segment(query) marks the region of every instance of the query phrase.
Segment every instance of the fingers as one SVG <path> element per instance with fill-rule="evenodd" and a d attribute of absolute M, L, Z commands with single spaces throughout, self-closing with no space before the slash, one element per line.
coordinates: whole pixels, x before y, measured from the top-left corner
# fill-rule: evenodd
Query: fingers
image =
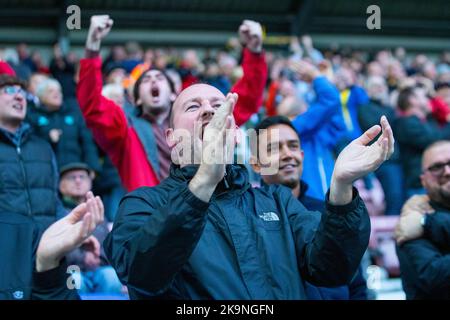
<path fill-rule="evenodd" d="M 96 199 L 99 210 L 99 224 L 103 222 L 104 220 L 104 214 L 105 210 L 104 209 L 104 205 L 100 197 L 98 196 L 97 195 Z"/>
<path fill-rule="evenodd" d="M 71 223 L 73 224 L 78 222 L 81 221 L 87 212 L 87 207 L 86 203 L 82 203 L 73 209 L 66 217 L 70 222 Z"/>
<path fill-rule="evenodd" d="M 383 152 L 385 155 L 384 161 L 385 160 L 389 159 L 392 154 L 394 150 L 394 139 L 392 129 L 386 117 L 382 116 L 380 120 L 380 122 L 382 129 L 382 133 L 376 142 L 383 148 Z"/>
<path fill-rule="evenodd" d="M 394 150 L 394 146 L 395 140 L 393 135 L 393 131 L 386 117 L 384 116 L 383 116 L 381 121 L 383 126 L 383 122 L 384 124 L 383 131 L 386 135 L 388 139 L 388 157 L 389 157 L 393 154 Z"/>
<path fill-rule="evenodd" d="M 100 246 L 101 248 L 99 241 L 94 236 L 90 236 L 91 244 L 92 242 L 93 252 L 96 257 L 100 256 Z"/>
<path fill-rule="evenodd" d="M 89 212 L 91 219 L 90 217 L 88 228 L 88 232 L 89 236 L 95 229 L 96 225 L 96 214 L 97 214 L 94 202 L 96 202 L 92 198 L 87 201 L 87 206 L 88 214 Z"/>
<path fill-rule="evenodd" d="M 358 138 L 354 141 L 357 142 L 357 143 L 365 146 L 367 145 L 380 133 L 381 129 L 382 128 L 378 125 L 374 125 L 376 126 L 371 127 Z"/>
<path fill-rule="evenodd" d="M 239 96 L 235 93 L 229 93 L 226 97 L 226 99 L 224 103 L 218 108 L 213 117 L 208 127 L 217 130 L 222 131 L 226 126 L 226 120 L 228 116 L 232 115 L 234 107 L 237 101 L 238 97 Z"/>
<path fill-rule="evenodd" d="M 86 213 L 83 218 L 80 229 L 79 234 L 79 244 L 90 235 L 91 231 L 90 230 L 91 223 L 92 221 L 92 216 L 90 213 Z"/>

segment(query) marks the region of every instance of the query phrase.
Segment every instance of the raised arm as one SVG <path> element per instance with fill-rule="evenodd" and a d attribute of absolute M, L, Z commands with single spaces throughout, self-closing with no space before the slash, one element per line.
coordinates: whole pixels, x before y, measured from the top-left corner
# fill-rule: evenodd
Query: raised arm
<path fill-rule="evenodd" d="M 113 23 L 109 16 L 92 16 L 91 23 L 86 44 L 86 52 L 87 58 L 80 60 L 80 72 L 79 81 L 77 85 L 77 98 L 87 125 L 91 130 L 97 143 L 113 158 L 115 153 L 120 153 L 128 135 L 128 123 L 124 112 L 120 106 L 116 105 L 113 101 L 102 96 L 101 92 L 103 84 L 102 79 L 101 66 L 102 62 L 99 53 L 101 41 L 109 32 Z"/>
<path fill-rule="evenodd" d="M 340 154 L 336 162 L 331 182 L 330 190 L 326 197 L 327 212 L 323 215 L 320 224 L 315 228 L 305 228 L 308 219 L 312 220 L 311 214 L 306 212 L 296 199 L 290 199 L 287 210 L 289 216 L 290 224 L 296 239 L 296 248 L 299 259 L 299 267 L 306 280 L 316 285 L 323 286 L 337 286 L 349 283 L 356 271 L 367 246 L 370 234 L 370 223 L 366 207 L 352 184 L 357 179 L 375 170 L 386 160 L 391 156 L 394 150 L 394 140 L 392 131 L 386 118 L 381 117 L 381 126 L 374 126 L 347 146 Z M 371 141 L 381 132 L 382 133 L 376 142 L 368 146 Z M 307 231 L 312 229 L 318 229 L 314 232 Z M 331 274 L 329 270 L 336 270 Z"/>
<path fill-rule="evenodd" d="M 340 100 L 338 92 L 335 86 L 328 81 L 326 77 L 322 76 L 317 68 L 313 65 L 304 61 L 300 61 L 298 62 L 291 62 L 291 68 L 304 80 L 312 83 L 313 88 L 316 95 L 316 99 L 308 108 L 306 112 L 296 117 L 292 122 L 298 133 L 302 137 L 309 135 L 315 134 L 318 130 L 322 128 L 323 124 L 329 122 L 331 118 L 339 113 Z"/>
<path fill-rule="evenodd" d="M 262 105 L 264 89 L 266 84 L 268 71 L 264 53 L 262 51 L 262 29 L 260 24 L 256 22 L 245 19 L 239 29 L 240 40 L 244 47 L 242 62 L 243 76 L 233 87 L 230 91 L 239 94 L 239 99 L 233 113 L 237 125 L 240 126 L 246 123 L 253 114 L 257 113 L 259 109 Z"/>

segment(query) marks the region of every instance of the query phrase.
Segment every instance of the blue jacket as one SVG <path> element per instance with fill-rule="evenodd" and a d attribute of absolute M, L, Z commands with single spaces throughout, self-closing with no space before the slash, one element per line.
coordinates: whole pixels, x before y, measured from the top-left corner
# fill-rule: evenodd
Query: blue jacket
<path fill-rule="evenodd" d="M 359 137 L 362 133 L 358 118 L 359 109 L 365 105 L 369 103 L 369 98 L 366 92 L 361 86 L 353 85 L 350 89 L 350 94 L 346 104 L 346 108 L 342 103 L 342 110 L 343 116 L 346 126 L 347 134 L 347 138 L 349 142 Z"/>
<path fill-rule="evenodd" d="M 349 282 L 356 271 L 367 246 L 370 232 L 370 223 L 366 208 L 355 188 L 353 202 L 343 206 L 334 206 L 327 202 L 325 214 L 320 218 L 319 214 L 308 211 L 292 194 L 288 188 L 276 185 L 252 188 L 248 181 L 248 173 L 245 167 L 236 165 L 227 166 L 226 176 L 217 187 L 210 201 L 206 203 L 197 198 L 187 187 L 199 167 L 194 165 L 182 168 L 172 165 L 170 176 L 154 188 L 142 187 L 128 194 L 122 200 L 113 229 L 104 242 L 106 255 L 123 283 L 127 285 L 132 299 L 152 298 L 189 299 L 306 299 L 303 279 L 321 286 L 338 286 Z"/>
<path fill-rule="evenodd" d="M 302 148 L 305 154 L 303 166 L 303 174 L 302 178 L 309 186 L 307 193 L 308 196 L 318 199 L 324 199 L 326 191 L 329 187 L 334 166 L 334 159 L 333 150 L 340 137 L 345 134 L 345 127 L 341 113 L 339 93 L 335 86 L 330 83 L 325 77 L 318 77 L 313 82 L 313 89 L 316 95 L 316 99 L 309 106 L 307 111 L 295 118 L 292 122 L 300 137 Z"/>

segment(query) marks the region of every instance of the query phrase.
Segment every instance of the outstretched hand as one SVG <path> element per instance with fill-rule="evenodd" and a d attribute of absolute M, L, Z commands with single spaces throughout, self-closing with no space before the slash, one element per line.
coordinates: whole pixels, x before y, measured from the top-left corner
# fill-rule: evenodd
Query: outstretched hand
<path fill-rule="evenodd" d="M 98 225 L 103 222 L 104 216 L 104 207 L 100 197 L 94 197 L 93 192 L 88 192 L 86 201 L 75 208 L 65 217 L 52 224 L 43 234 L 39 243 L 36 256 L 36 271 L 41 272 L 46 271 L 57 267 L 64 255 L 81 245 L 86 241 Z"/>
<path fill-rule="evenodd" d="M 341 182 L 346 183 L 352 183 L 356 180 L 374 171 L 386 160 L 393 154 L 394 148 L 394 140 L 393 133 L 388 121 L 384 115 L 381 119 L 381 127 L 376 125 L 367 130 L 364 134 L 350 143 L 340 154 L 336 161 L 334 175 L 335 178 Z M 380 132 L 381 130 L 383 132 L 374 144 L 368 145 Z"/>
<path fill-rule="evenodd" d="M 381 120 L 381 127 L 376 125 L 367 130 L 364 134 L 350 143 L 339 155 L 336 161 L 331 183 L 330 194 L 330 202 L 337 204 L 344 204 L 351 201 L 351 195 L 352 183 L 356 180 L 376 170 L 382 163 L 390 158 L 394 151 L 394 139 L 392 130 L 386 117 L 382 115 Z M 373 144 L 369 145 L 372 140 L 381 132 L 382 132 L 379 138 Z"/>

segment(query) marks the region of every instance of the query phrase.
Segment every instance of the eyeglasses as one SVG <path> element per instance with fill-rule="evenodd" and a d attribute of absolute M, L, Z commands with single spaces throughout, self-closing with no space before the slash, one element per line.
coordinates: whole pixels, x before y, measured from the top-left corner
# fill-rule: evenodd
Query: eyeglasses
<path fill-rule="evenodd" d="M 63 178 L 73 182 L 74 180 L 75 182 L 78 177 L 81 181 L 85 181 L 89 179 L 89 176 L 86 174 L 73 174 L 69 175 L 63 176 L 65 177 Z"/>
<path fill-rule="evenodd" d="M 449 161 L 445 163 L 437 163 L 432 165 L 425 170 L 428 171 L 435 176 L 440 176 L 444 173 L 446 165 L 450 167 L 450 161 Z"/>
<path fill-rule="evenodd" d="M 12 95 L 14 95 L 18 93 L 24 97 L 26 97 L 27 93 L 26 91 L 19 87 L 20 88 L 13 86 L 7 86 L 3 88 L 2 87 L 2 91 L 7 94 Z"/>

